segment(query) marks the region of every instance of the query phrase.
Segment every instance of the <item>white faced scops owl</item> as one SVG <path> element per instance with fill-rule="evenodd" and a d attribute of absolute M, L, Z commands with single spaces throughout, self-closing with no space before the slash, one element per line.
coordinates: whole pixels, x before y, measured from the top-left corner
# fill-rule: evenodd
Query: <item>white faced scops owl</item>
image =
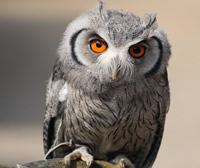
<path fill-rule="evenodd" d="M 98 7 L 83 14 L 71 22 L 67 27 L 59 49 L 59 55 L 54 66 L 52 75 L 48 83 L 46 109 L 43 134 L 45 154 L 50 149 L 64 142 L 69 142 L 76 144 L 76 148 L 68 150 L 64 145 L 52 152 L 47 158 L 65 158 L 66 164 L 66 168 L 70 166 L 71 160 L 80 159 L 85 160 L 88 166 L 92 164 L 94 159 L 101 160 L 105 160 L 114 163 L 122 163 L 123 167 L 134 168 L 151 168 L 158 152 L 162 137 L 164 128 L 166 114 L 169 106 L 169 90 L 167 73 L 166 69 L 171 52 L 169 43 L 166 35 L 159 27 L 156 22 L 156 18 L 154 14 L 147 14 L 142 18 L 130 12 L 121 10 L 108 9 L 103 6 L 103 2 L 100 1 Z"/>

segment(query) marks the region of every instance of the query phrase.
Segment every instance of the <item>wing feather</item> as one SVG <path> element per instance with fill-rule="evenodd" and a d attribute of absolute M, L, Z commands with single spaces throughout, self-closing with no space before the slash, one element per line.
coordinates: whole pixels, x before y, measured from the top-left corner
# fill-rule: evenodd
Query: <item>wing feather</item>
<path fill-rule="evenodd" d="M 162 103 L 159 103 L 159 106 L 160 114 L 163 114 L 158 122 L 158 125 L 157 130 L 154 137 L 153 141 L 151 145 L 151 147 L 142 165 L 143 168 L 151 168 L 156 158 L 157 154 L 159 150 L 163 135 L 165 120 L 165 116 L 169 109 L 169 103 L 170 105 L 169 98 L 169 91 L 168 76 L 167 71 L 166 69 L 163 75 L 162 74 L 159 83 L 163 88 L 164 93 L 165 91 Z"/>
<path fill-rule="evenodd" d="M 46 110 L 44 119 L 43 124 L 43 138 L 44 152 L 47 153 L 48 151 L 52 146 L 53 145 L 56 138 L 57 133 L 59 130 L 58 128 L 61 122 L 62 122 L 61 118 L 62 114 L 62 102 L 60 102 L 59 97 L 60 90 L 62 89 L 65 84 L 63 69 L 60 61 L 57 59 L 53 69 L 53 72 L 48 83 L 47 89 L 46 102 Z"/>

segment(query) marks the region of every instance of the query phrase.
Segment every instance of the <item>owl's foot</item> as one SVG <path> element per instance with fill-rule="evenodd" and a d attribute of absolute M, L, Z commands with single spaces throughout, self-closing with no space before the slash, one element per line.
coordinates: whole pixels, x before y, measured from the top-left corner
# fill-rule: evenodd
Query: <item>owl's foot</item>
<path fill-rule="evenodd" d="M 111 160 L 112 163 L 116 164 L 121 168 L 135 168 L 134 164 L 124 155 L 120 155 L 116 156 L 113 160 Z"/>
<path fill-rule="evenodd" d="M 76 149 L 72 152 L 64 157 L 64 159 L 66 164 L 66 168 L 69 168 L 71 164 L 72 159 L 73 160 L 80 159 L 84 161 L 85 161 L 89 168 L 91 166 L 94 160 L 94 157 L 90 154 L 89 153 L 89 149 L 85 146 L 81 146 L 80 148 Z"/>

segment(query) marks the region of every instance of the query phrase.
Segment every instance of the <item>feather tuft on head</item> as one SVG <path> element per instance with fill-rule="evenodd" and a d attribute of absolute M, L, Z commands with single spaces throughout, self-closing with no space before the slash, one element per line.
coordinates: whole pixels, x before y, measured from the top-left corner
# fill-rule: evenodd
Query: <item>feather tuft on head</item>
<path fill-rule="evenodd" d="M 104 8 L 104 2 L 102 0 L 98 0 L 98 7 L 101 18 L 104 18 L 102 13 Z"/>
<path fill-rule="evenodd" d="M 146 13 L 144 16 L 144 27 L 147 28 L 151 27 L 155 22 L 156 24 L 156 14 L 154 13 Z"/>

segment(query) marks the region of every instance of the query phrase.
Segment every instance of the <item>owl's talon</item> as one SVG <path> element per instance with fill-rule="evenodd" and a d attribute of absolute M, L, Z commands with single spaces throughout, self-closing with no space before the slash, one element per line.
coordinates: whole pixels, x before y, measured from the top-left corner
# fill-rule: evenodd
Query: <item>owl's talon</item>
<path fill-rule="evenodd" d="M 93 158 L 90 162 L 89 160 L 87 164 L 88 166 L 88 168 L 90 168 L 93 163 Z"/>
<path fill-rule="evenodd" d="M 70 168 L 71 162 L 73 160 L 80 159 L 84 161 L 85 161 L 89 168 L 91 166 L 94 160 L 94 158 L 90 153 L 89 155 L 88 148 L 84 146 L 83 146 L 79 148 L 74 150 L 73 152 L 69 154 L 64 157 L 66 168 Z"/>
<path fill-rule="evenodd" d="M 135 168 L 134 164 L 124 155 L 120 155 L 116 156 L 113 160 L 110 161 L 115 164 L 120 168 Z"/>
<path fill-rule="evenodd" d="M 70 168 L 70 166 L 69 162 L 66 162 L 65 160 L 65 168 Z"/>
<path fill-rule="evenodd" d="M 78 152 L 75 151 L 71 153 L 64 157 L 65 163 L 66 164 L 66 168 L 69 168 L 71 164 L 72 159 L 73 160 L 77 160 L 75 159 L 81 158 L 81 154 Z"/>
<path fill-rule="evenodd" d="M 68 157 L 68 155 L 64 157 L 65 164 L 65 168 L 70 168 L 71 162 L 70 157 Z"/>
<path fill-rule="evenodd" d="M 125 163 L 124 159 L 120 159 L 120 160 L 118 164 L 121 168 L 125 168 Z"/>

